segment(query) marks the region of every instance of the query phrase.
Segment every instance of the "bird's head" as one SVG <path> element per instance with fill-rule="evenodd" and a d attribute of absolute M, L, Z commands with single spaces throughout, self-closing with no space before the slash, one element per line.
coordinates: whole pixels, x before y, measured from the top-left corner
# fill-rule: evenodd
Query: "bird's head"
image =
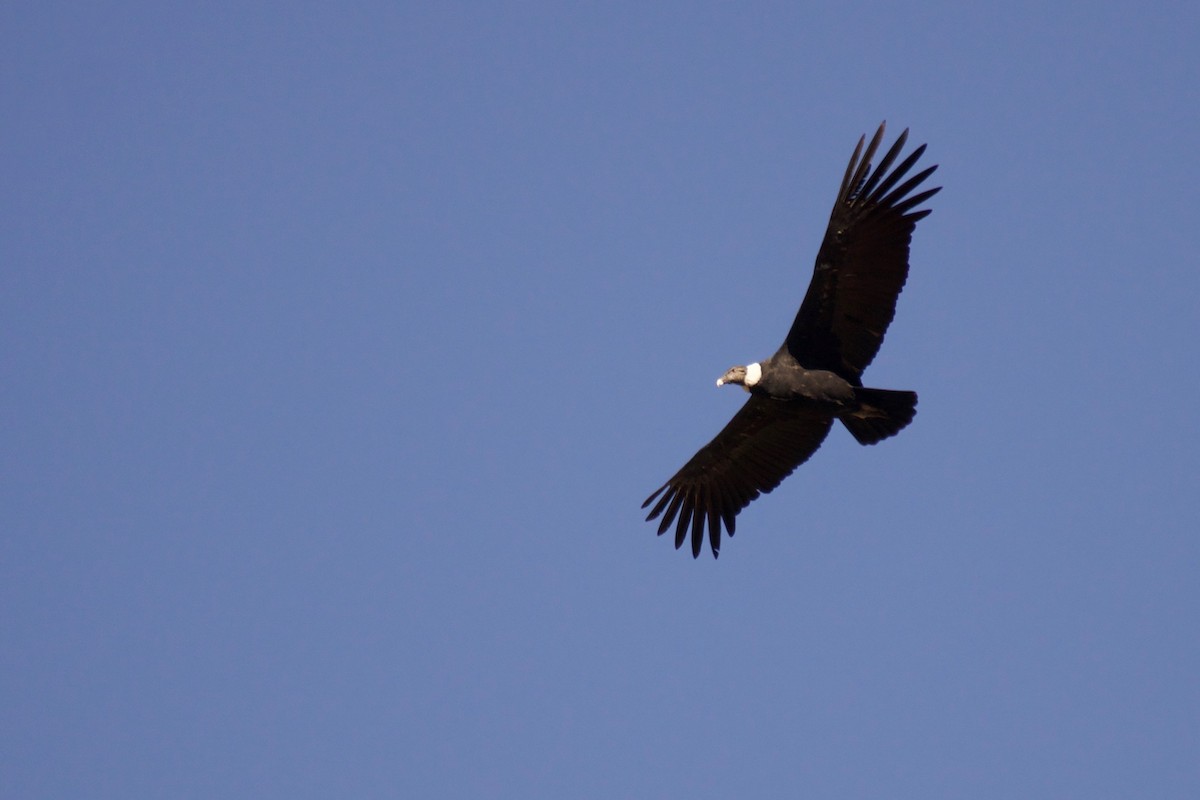
<path fill-rule="evenodd" d="M 758 362 L 745 366 L 735 366 L 729 369 L 715 384 L 719 387 L 726 384 L 734 384 L 741 385 L 747 392 L 761 380 L 761 366 Z"/>

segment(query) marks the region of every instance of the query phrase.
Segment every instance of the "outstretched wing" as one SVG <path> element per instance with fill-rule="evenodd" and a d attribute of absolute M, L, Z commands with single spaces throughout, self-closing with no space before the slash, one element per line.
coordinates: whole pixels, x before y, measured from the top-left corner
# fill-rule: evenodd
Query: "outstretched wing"
<path fill-rule="evenodd" d="M 832 426 L 832 416 L 792 402 L 753 395 L 717 436 L 693 456 L 681 470 L 643 502 L 643 509 L 659 498 L 647 517 L 647 522 L 663 515 L 657 534 L 662 535 L 676 519 L 675 545 L 678 549 L 685 541 L 690 524 L 693 556 L 697 558 L 703 545 L 706 523 L 712 554 L 718 557 L 722 522 L 731 537 L 735 533 L 735 516 L 762 493 L 769 492 L 819 448 Z"/>
<path fill-rule="evenodd" d="M 895 312 L 896 301 L 907 279 L 910 241 L 916 222 L 930 213 L 930 209 L 912 210 L 940 190 L 940 186 L 909 196 L 936 168 L 936 164 L 903 180 L 926 149 L 922 144 L 889 172 L 905 143 L 909 132 L 905 130 L 872 171 L 871 164 L 885 132 L 882 124 L 863 153 L 864 136 L 859 142 L 847 167 L 817 259 L 811 284 L 786 339 L 785 347 L 805 368 L 830 370 L 860 386 L 862 373 L 876 355 Z"/>

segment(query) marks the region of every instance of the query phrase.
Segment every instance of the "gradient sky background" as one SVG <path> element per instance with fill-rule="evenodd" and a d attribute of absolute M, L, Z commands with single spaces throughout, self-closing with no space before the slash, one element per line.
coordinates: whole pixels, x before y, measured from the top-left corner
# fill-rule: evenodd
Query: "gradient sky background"
<path fill-rule="evenodd" d="M 260 797 L 441 797 L 1194 798 L 1200 795 L 1200 252 L 1197 139 L 1200 134 L 1200 7 L 1193 3 L 764 3 L 213 3 L 7 4 L 0 12 L 0 203 L 1 795 L 7 798 Z M 839 180 L 856 139 L 883 120 L 928 146 L 942 190 L 915 234 L 910 282 L 868 384 L 920 391 L 920 415 L 900 437 L 868 450 L 838 428 L 811 462 L 743 514 L 719 561 L 676 551 L 644 521 L 638 504 L 726 422 L 745 397 L 712 384 L 728 366 L 771 355 L 800 301 Z"/>

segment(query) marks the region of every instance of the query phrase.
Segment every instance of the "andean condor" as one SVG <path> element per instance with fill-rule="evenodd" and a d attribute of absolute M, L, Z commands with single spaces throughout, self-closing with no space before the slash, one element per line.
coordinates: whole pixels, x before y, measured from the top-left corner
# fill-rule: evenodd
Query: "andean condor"
<path fill-rule="evenodd" d="M 904 179 L 926 148 L 922 144 L 891 170 L 907 139 L 906 129 L 872 171 L 872 162 L 885 132 L 882 123 L 864 152 L 865 136 L 860 138 L 846 170 L 816 262 L 811 283 L 783 345 L 768 360 L 730 368 L 716 384 L 740 384 L 751 396 L 723 430 L 641 505 L 644 509 L 657 499 L 646 520 L 662 516 L 657 534 L 664 534 L 675 521 L 675 547 L 680 548 L 690 531 L 693 557 L 701 552 L 706 526 L 713 557 L 719 556 L 722 523 L 732 537 L 737 514 L 760 494 L 770 492 L 818 449 L 837 418 L 862 445 L 874 444 L 901 431 L 916 416 L 916 392 L 864 388 L 860 376 L 878 352 L 908 274 L 909 245 L 916 222 L 930 213 L 929 209 L 913 210 L 938 192 L 941 186 L 910 195 L 936 169 L 936 164 Z"/>

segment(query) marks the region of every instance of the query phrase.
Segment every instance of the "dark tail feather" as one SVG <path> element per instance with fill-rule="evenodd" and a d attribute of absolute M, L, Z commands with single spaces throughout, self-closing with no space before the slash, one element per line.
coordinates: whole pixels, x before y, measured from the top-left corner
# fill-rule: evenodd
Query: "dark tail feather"
<path fill-rule="evenodd" d="M 860 405 L 857 410 L 840 418 L 843 423 L 860 444 L 871 445 L 896 434 L 911 422 L 916 413 L 917 397 L 916 392 L 860 388 L 856 388 L 855 393 Z"/>

